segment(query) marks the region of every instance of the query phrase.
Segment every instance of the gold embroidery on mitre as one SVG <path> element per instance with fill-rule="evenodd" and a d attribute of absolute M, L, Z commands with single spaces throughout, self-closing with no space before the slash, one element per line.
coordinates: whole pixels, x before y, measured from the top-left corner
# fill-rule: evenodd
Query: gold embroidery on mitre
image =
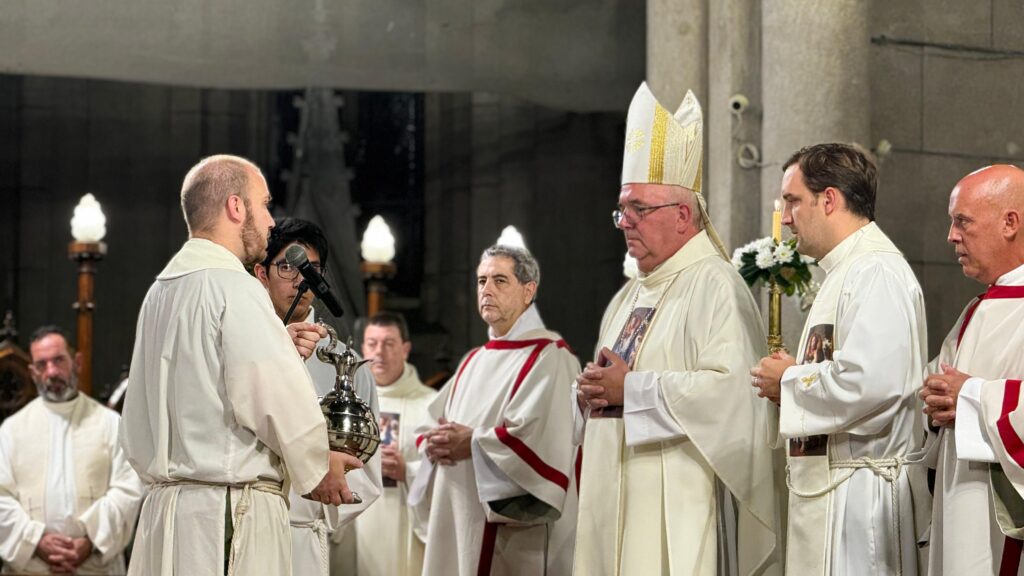
<path fill-rule="evenodd" d="M 663 183 L 664 179 L 664 169 L 666 142 L 666 133 L 668 128 L 669 112 L 659 105 L 655 105 L 654 119 L 651 136 L 651 146 L 649 160 L 649 164 L 648 183 Z"/>
<path fill-rule="evenodd" d="M 646 143 L 646 133 L 641 128 L 635 128 L 629 132 L 626 138 L 625 149 L 627 153 L 635 153 L 641 150 Z"/>
<path fill-rule="evenodd" d="M 691 189 L 695 192 L 700 193 L 702 190 L 702 165 L 703 161 L 702 159 L 698 162 L 696 175 L 695 175 L 693 187 Z"/>

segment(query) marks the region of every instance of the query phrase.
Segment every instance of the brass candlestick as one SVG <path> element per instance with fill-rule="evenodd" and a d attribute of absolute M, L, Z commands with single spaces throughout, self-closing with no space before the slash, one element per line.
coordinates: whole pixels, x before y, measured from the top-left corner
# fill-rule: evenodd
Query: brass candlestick
<path fill-rule="evenodd" d="M 767 342 L 770 354 L 783 350 L 784 346 L 781 329 L 781 313 L 782 291 L 778 285 L 774 278 L 771 278 L 769 286 L 769 313 Z"/>
<path fill-rule="evenodd" d="M 105 256 L 107 248 L 104 242 L 82 242 L 74 241 L 69 244 L 69 258 L 79 263 L 78 278 L 78 299 L 72 306 L 77 312 L 77 346 L 82 358 L 79 379 L 79 389 L 86 395 L 92 396 L 93 354 L 93 316 L 95 305 L 94 293 L 95 275 L 99 262 Z"/>

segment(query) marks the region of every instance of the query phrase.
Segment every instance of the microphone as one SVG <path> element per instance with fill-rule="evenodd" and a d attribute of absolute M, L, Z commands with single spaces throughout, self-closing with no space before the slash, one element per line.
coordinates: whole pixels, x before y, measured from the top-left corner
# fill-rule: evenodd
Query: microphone
<path fill-rule="evenodd" d="M 310 289 L 317 298 L 321 300 L 335 317 L 340 317 L 344 314 L 342 308 L 331 291 L 330 286 L 319 272 L 310 264 L 304 248 L 300 245 L 294 244 L 285 251 L 285 259 L 288 264 L 298 269 Z"/>

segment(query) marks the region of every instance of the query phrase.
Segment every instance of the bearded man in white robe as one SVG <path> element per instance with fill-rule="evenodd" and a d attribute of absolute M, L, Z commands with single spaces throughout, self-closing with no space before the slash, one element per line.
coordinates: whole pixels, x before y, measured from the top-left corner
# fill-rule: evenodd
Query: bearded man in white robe
<path fill-rule="evenodd" d="M 751 371 L 754 385 L 773 403 L 772 435 L 789 440 L 787 475 L 789 502 L 786 573 L 796 576 L 813 575 L 918 574 L 917 540 L 924 533 L 930 498 L 925 487 L 923 466 L 907 466 L 923 441 L 920 405 L 917 394 L 927 355 L 925 308 L 921 288 L 901 252 L 874 222 L 877 175 L 875 164 L 853 145 L 821 143 L 795 152 L 783 166 L 782 196 L 785 206 L 781 220 L 796 235 L 798 253 L 815 259 L 827 273 L 805 323 L 796 359 L 784 350 L 764 358 Z M 912 477 L 920 481 L 918 494 L 911 493 Z M 919 510 L 921 530 L 915 522 L 915 507 Z"/>
<path fill-rule="evenodd" d="M 322 275 L 326 275 L 326 263 L 329 257 L 329 245 L 321 230 L 311 222 L 296 218 L 278 218 L 270 234 L 266 258 L 254 267 L 253 273 L 267 289 L 276 314 L 283 322 L 291 309 L 292 317 L 302 320 L 288 325 L 289 332 L 304 348 L 327 344 L 330 338 L 320 338 L 312 292 L 307 290 L 295 301 L 303 278 L 298 269 L 287 262 L 284 254 L 293 244 L 305 249 L 308 263 Z M 359 470 L 351 472 L 346 478 L 347 490 L 355 495 L 342 506 L 327 505 L 303 498 L 293 490 L 289 497 L 289 515 L 292 537 L 292 565 L 294 574 L 305 576 L 327 576 L 330 572 L 330 535 L 349 524 L 376 501 L 381 493 L 381 459 L 379 451 Z M 317 394 L 321 398 L 334 389 L 337 375 L 335 367 L 312 356 L 305 360 Z M 376 388 L 368 366 L 356 371 L 353 387 L 357 395 L 369 405 L 375 415 L 378 411 Z M 336 345 L 336 352 L 343 352 L 347 346 L 339 341 Z"/>
<path fill-rule="evenodd" d="M 582 576 L 761 574 L 776 561 L 777 516 L 772 454 L 766 438 L 766 408 L 748 386 L 748 368 L 764 353 L 766 345 L 760 316 L 750 291 L 730 263 L 709 219 L 701 191 L 702 116 L 698 100 L 689 91 L 674 116 L 660 104 L 644 83 L 633 98 L 627 119 L 622 184 L 612 222 L 623 231 L 629 255 L 635 258 L 640 273 L 614 296 L 604 315 L 595 358 L 577 379 L 583 454 L 574 574 Z"/>
<path fill-rule="evenodd" d="M 285 481 L 298 493 L 335 506 L 351 499 L 344 480 L 345 467 L 361 468 L 358 458 L 328 450 L 326 426 L 303 358 L 311 354 L 310 338 L 291 336 L 277 316 L 265 288 L 244 268 L 262 261 L 273 221 L 267 208 L 271 197 L 262 173 L 251 162 L 234 156 L 212 156 L 190 169 L 182 186 L 181 202 L 190 238 L 166 266 L 148 292 L 140 312 L 120 435 L 128 460 L 149 488 L 141 515 L 128 574 L 146 576 L 245 574 L 292 574 Z"/>
<path fill-rule="evenodd" d="M 1024 537 L 1024 406 L 1020 402 L 1020 386 L 1024 373 L 1024 278 L 1024 171 L 1014 166 L 996 164 L 967 175 L 953 188 L 949 203 L 950 226 L 947 239 L 953 245 L 964 274 L 988 288 L 969 303 L 945 339 L 938 356 L 929 366 L 929 373 L 921 392 L 933 431 L 929 465 L 936 469 L 928 570 L 932 576 L 1024 574 L 1021 559 Z"/>
<path fill-rule="evenodd" d="M 534 302 L 541 274 L 535 259 L 525 249 L 499 245 L 485 249 L 476 273 L 479 314 L 488 325 L 489 342 L 469 352 L 429 408 L 430 421 L 416 441 L 426 458 L 409 495 L 411 504 L 430 508 L 423 575 L 434 576 L 569 574 L 571 566 L 576 504 L 574 469 L 576 451 L 572 436 L 571 386 L 580 366 L 562 337 L 545 328 Z"/>
<path fill-rule="evenodd" d="M 4 574 L 48 574 L 53 572 L 92 575 L 123 574 L 125 567 L 122 552 L 130 541 L 142 495 L 142 484 L 127 462 L 116 437 L 120 416 L 79 391 L 77 385 L 82 355 L 74 353 L 63 330 L 55 326 L 44 326 L 34 332 L 30 340 L 31 374 L 40 395 L 0 425 L 0 554 L 4 561 Z"/>

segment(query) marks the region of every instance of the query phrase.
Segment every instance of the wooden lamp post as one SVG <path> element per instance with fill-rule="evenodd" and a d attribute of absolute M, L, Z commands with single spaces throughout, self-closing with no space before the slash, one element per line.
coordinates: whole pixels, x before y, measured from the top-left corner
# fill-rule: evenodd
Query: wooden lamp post
<path fill-rule="evenodd" d="M 72 233 L 75 240 L 69 244 L 69 258 L 78 263 L 78 299 L 72 306 L 77 312 L 77 348 L 82 356 L 82 364 L 79 379 L 79 387 L 82 393 L 92 396 L 93 331 L 94 291 L 95 274 L 98 262 L 106 255 L 107 246 L 101 241 L 105 233 L 105 218 L 99 204 L 92 194 L 85 194 L 75 209 L 74 216 L 71 221 Z"/>
<path fill-rule="evenodd" d="M 371 219 L 365 232 L 361 244 L 361 252 L 364 260 L 361 264 L 361 269 L 367 282 L 367 314 L 370 318 L 382 309 L 384 296 L 387 290 L 386 281 L 394 276 L 397 270 L 392 260 L 395 254 L 395 240 L 387 224 L 381 216 L 377 215 Z"/>

